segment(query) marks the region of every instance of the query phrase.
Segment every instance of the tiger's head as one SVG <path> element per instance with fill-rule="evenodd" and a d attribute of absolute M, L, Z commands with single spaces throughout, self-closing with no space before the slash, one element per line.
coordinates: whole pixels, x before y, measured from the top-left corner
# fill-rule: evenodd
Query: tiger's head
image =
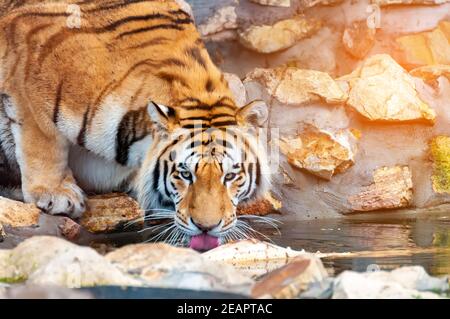
<path fill-rule="evenodd" d="M 152 145 L 144 161 L 137 178 L 137 187 L 138 199 L 147 212 L 147 219 L 167 219 L 171 222 L 155 228 L 159 229 L 155 239 L 166 237 L 171 244 L 188 245 L 199 250 L 207 250 L 227 241 L 244 237 L 250 227 L 238 219 L 236 210 L 239 204 L 255 200 L 266 192 L 270 183 L 268 161 L 260 127 L 267 119 L 267 107 L 264 102 L 256 101 L 241 108 L 236 108 L 232 117 L 226 114 L 224 119 L 219 116 L 199 117 L 181 117 L 175 109 L 166 106 L 150 103 L 148 111 L 157 128 Z"/>

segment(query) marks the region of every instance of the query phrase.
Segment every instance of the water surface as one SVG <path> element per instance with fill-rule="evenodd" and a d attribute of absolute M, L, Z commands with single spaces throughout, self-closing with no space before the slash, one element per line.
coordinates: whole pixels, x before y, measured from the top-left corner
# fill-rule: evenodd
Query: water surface
<path fill-rule="evenodd" d="M 323 262 L 328 269 L 335 273 L 350 269 L 358 271 L 362 271 L 379 268 L 387 270 L 408 265 L 421 265 L 432 275 L 450 275 L 450 210 L 447 205 L 434 210 L 422 211 L 382 212 L 344 217 L 340 219 L 305 221 L 297 221 L 286 218 L 280 226 L 280 234 L 264 226 L 261 230 L 271 238 L 275 244 L 282 246 L 288 246 L 294 249 L 304 249 L 310 252 L 319 251 L 324 254 Z"/>

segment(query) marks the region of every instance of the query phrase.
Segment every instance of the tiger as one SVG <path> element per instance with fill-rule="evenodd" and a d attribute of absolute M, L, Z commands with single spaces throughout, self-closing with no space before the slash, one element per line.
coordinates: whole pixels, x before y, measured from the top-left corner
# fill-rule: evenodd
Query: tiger
<path fill-rule="evenodd" d="M 267 105 L 262 101 L 256 100 L 238 107 L 223 73 L 213 62 L 195 26 L 193 17 L 175 0 L 56 0 L 50 1 L 24 0 L 20 1 L 2 0 L 0 4 L 0 148 L 0 179 L 19 188 L 23 201 L 34 204 L 48 214 L 64 214 L 76 219 L 86 211 L 86 193 L 126 192 L 135 197 L 149 218 L 166 218 L 171 220 L 171 229 L 181 244 L 202 246 L 217 245 L 237 234 L 237 206 L 260 199 L 270 188 L 270 172 L 266 147 L 260 140 L 268 115 Z"/>

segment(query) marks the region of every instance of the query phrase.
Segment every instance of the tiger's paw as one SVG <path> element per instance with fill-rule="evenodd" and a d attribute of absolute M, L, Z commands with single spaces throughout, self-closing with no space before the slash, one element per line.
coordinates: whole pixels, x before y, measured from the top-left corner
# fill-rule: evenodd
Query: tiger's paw
<path fill-rule="evenodd" d="M 86 208 L 85 203 L 85 195 L 83 191 L 76 183 L 72 177 L 65 178 L 58 187 L 51 188 L 48 186 L 40 186 L 34 187 L 29 191 L 24 191 L 25 197 L 25 201 L 35 203 L 38 208 L 49 214 L 54 215 L 63 214 L 75 219 L 81 217 Z"/>

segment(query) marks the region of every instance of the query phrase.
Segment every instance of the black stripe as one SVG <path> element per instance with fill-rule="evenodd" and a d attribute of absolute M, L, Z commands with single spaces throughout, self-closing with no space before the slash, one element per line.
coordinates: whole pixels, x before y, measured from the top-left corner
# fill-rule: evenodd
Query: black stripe
<path fill-rule="evenodd" d="M 214 127 L 225 126 L 233 126 L 237 125 L 237 123 L 234 119 L 234 121 L 223 121 L 213 122 L 210 124 Z"/>
<path fill-rule="evenodd" d="M 159 105 L 152 101 L 151 102 L 156 110 L 160 115 L 162 117 L 167 119 L 168 118 L 167 114 L 164 113 L 159 106 Z"/>
<path fill-rule="evenodd" d="M 180 25 L 189 24 L 193 23 L 193 20 L 190 18 L 186 18 L 184 19 L 177 19 L 170 21 L 173 23 Z"/>
<path fill-rule="evenodd" d="M 121 38 L 127 36 L 134 35 L 140 33 L 142 33 L 159 29 L 163 29 L 170 30 L 168 29 L 182 31 L 185 29 L 175 24 L 159 24 L 161 25 L 156 25 L 148 27 L 141 28 L 130 31 L 124 32 L 118 35 L 116 38 Z"/>
<path fill-rule="evenodd" d="M 206 62 L 201 53 L 200 49 L 196 47 L 192 47 L 194 48 L 188 48 L 185 52 L 191 57 L 200 65 L 204 68 L 206 69 Z"/>
<path fill-rule="evenodd" d="M 162 151 L 158 157 L 158 159 L 159 161 L 161 157 L 166 153 L 168 149 L 174 146 L 180 141 L 181 141 L 181 139 L 177 139 L 173 141 L 171 142 L 173 143 L 171 143 L 165 147 L 163 151 Z"/>
<path fill-rule="evenodd" d="M 205 105 L 198 105 L 182 106 L 179 107 L 190 110 L 211 110 L 211 106 L 207 105 L 203 104 Z"/>
<path fill-rule="evenodd" d="M 249 182 L 249 186 L 247 190 L 243 195 L 243 198 L 245 198 L 249 195 L 252 190 L 253 184 L 253 173 L 254 175 L 253 168 L 253 163 L 250 163 L 248 168 Z"/>
<path fill-rule="evenodd" d="M 215 142 L 217 144 L 224 147 L 229 149 L 233 149 L 233 145 L 229 142 L 225 140 L 221 139 L 216 139 Z"/>
<path fill-rule="evenodd" d="M 211 92 L 214 91 L 215 87 L 213 82 L 209 77 L 205 85 L 205 88 L 207 92 Z"/>
<path fill-rule="evenodd" d="M 63 81 L 61 81 L 58 86 L 57 91 L 55 102 L 54 110 L 53 115 L 53 122 L 56 126 L 58 123 L 60 109 L 60 105 L 62 97 L 62 89 Z"/>
<path fill-rule="evenodd" d="M 131 146 L 135 143 L 145 138 L 150 133 L 150 129 L 147 125 L 145 120 L 144 120 L 147 115 L 147 111 L 144 106 L 143 108 L 127 112 L 123 117 L 120 123 L 117 131 L 116 140 L 116 162 L 122 165 L 126 165 L 128 161 L 129 157 L 129 151 Z"/>
<path fill-rule="evenodd" d="M 243 182 L 242 183 L 237 185 L 238 189 L 239 188 L 245 185 L 245 181 Z"/>
<path fill-rule="evenodd" d="M 171 83 L 173 82 L 177 82 L 186 87 L 190 87 L 189 86 L 185 79 L 178 75 L 165 72 L 160 72 L 156 75 L 162 79 Z"/>
<path fill-rule="evenodd" d="M 192 129 L 199 128 L 204 126 L 203 123 L 201 125 L 195 124 L 190 124 L 182 125 L 182 128 L 187 129 Z"/>
<path fill-rule="evenodd" d="M 257 187 L 261 186 L 260 185 L 261 175 L 261 169 L 259 159 L 257 159 L 256 166 L 256 182 L 255 182 Z"/>
<path fill-rule="evenodd" d="M 141 16 L 128 16 L 122 19 L 116 21 L 106 26 L 99 28 L 95 28 L 96 32 L 100 32 L 99 33 L 108 31 L 112 31 L 116 29 L 120 26 L 126 24 L 130 22 L 144 21 L 160 19 L 171 19 L 171 17 L 164 14 L 158 13 L 154 14 L 153 14 Z"/>
<path fill-rule="evenodd" d="M 168 163 L 165 159 L 164 162 L 163 179 L 164 189 L 166 197 L 171 198 L 170 193 L 167 186 L 168 174 Z"/>
<path fill-rule="evenodd" d="M 90 32 L 99 32 L 99 33 L 116 30 L 120 26 L 126 24 L 130 22 L 145 21 L 163 19 L 169 20 L 170 23 L 177 25 L 188 24 L 192 23 L 192 19 L 175 19 L 173 20 L 171 16 L 164 14 L 160 13 L 151 14 L 140 16 L 128 16 L 122 19 L 118 20 L 113 23 L 103 27 L 98 28 L 90 29 L 89 28 Z M 149 26 L 152 27 L 158 27 L 156 26 Z"/>
<path fill-rule="evenodd" d="M 172 14 L 176 15 L 178 14 L 182 15 L 186 17 L 190 17 L 189 13 L 188 13 L 181 9 L 177 9 L 179 10 L 170 10 L 169 13 Z"/>
<path fill-rule="evenodd" d="M 85 140 L 87 125 L 88 116 L 90 109 L 88 106 L 83 116 L 83 119 L 81 128 L 77 138 L 77 144 L 83 147 L 85 146 Z"/>
<path fill-rule="evenodd" d="M 241 165 L 243 174 L 246 178 L 248 174 L 247 175 L 247 170 L 245 164 L 246 163 L 242 163 Z M 242 200 L 243 198 L 244 200 L 243 195 L 243 194 L 240 189 L 238 193 L 238 198 Z M 247 181 L 245 180 L 242 186 L 246 184 Z"/>
<path fill-rule="evenodd" d="M 158 159 L 155 164 L 155 167 L 153 173 L 153 190 L 155 191 L 159 191 L 158 184 L 159 186 L 160 168 L 160 164 L 159 159 Z"/>
<path fill-rule="evenodd" d="M 235 119 L 235 115 L 228 114 L 224 113 L 220 114 L 217 114 L 213 115 L 209 118 L 214 119 L 215 119 L 223 117 L 229 117 Z"/>
<path fill-rule="evenodd" d="M 169 58 L 164 60 L 159 63 L 160 66 L 172 66 L 187 67 L 187 65 L 182 61 L 176 58 Z"/>
<path fill-rule="evenodd" d="M 186 148 L 186 150 L 188 150 L 199 146 L 202 145 L 202 141 L 192 141 Z"/>
<path fill-rule="evenodd" d="M 181 105 L 180 107 L 184 109 L 191 110 L 211 110 L 212 108 L 219 107 L 229 109 L 233 111 L 236 111 L 236 107 L 235 106 L 219 104 L 215 105 L 216 104 L 210 105 L 204 104 L 201 104 L 197 105 Z"/>

